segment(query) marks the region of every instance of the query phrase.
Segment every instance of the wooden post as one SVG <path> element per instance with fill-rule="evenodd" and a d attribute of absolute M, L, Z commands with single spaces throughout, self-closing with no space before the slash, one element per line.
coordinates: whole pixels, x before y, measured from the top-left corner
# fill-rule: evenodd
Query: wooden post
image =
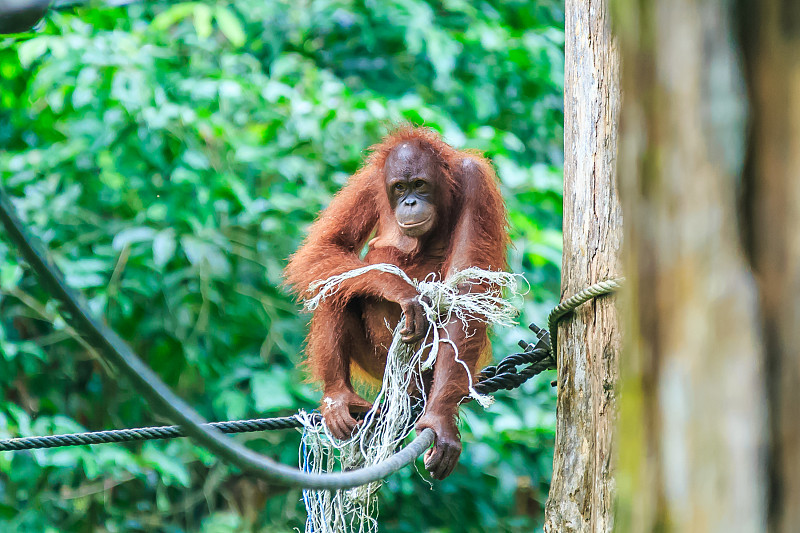
<path fill-rule="evenodd" d="M 562 297 L 568 297 L 593 283 L 620 275 L 618 259 L 622 236 L 622 218 L 616 187 L 617 118 L 619 113 L 618 52 L 611 34 L 606 0 L 588 3 L 578 0 L 566 0 L 565 91 L 564 245 L 562 275 Z M 613 526 L 614 484 L 612 465 L 612 437 L 615 420 L 615 393 L 620 335 L 613 296 L 605 296 L 581 306 L 573 317 L 567 317 L 559 330 L 558 393 L 556 437 L 553 478 L 545 513 L 545 532 L 610 532 Z"/>

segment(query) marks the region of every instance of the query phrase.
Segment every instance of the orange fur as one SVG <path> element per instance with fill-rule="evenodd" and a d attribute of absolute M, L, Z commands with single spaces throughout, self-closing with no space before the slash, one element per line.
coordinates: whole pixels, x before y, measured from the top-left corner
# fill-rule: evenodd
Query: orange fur
<path fill-rule="evenodd" d="M 403 268 L 410 276 L 419 279 L 432 272 L 443 278 L 454 270 L 474 266 L 494 270 L 505 269 L 508 240 L 506 211 L 491 163 L 477 153 L 458 150 L 450 146 L 433 130 L 405 125 L 398 128 L 373 147 L 364 165 L 337 194 L 311 227 L 304 243 L 290 259 L 285 272 L 286 282 L 299 297 L 306 296 L 310 283 L 369 264 L 391 262 Z M 397 321 L 400 308 L 392 303 L 416 295 L 414 288 L 393 274 L 374 271 L 343 282 L 338 292 L 319 306 L 313 316 L 307 343 L 307 365 L 313 380 L 322 382 L 325 388 L 350 385 L 351 367 L 360 367 L 367 376 L 379 379 L 389 346 L 380 330 L 383 319 Z M 432 237 L 417 241 L 398 232 L 384 184 L 384 165 L 390 152 L 401 143 L 410 143 L 433 154 L 437 169 L 437 222 Z M 459 355 L 473 370 L 481 358 L 485 360 L 490 351 L 485 325 L 477 324 L 477 335 L 458 339 Z M 376 231 L 367 256 L 361 260 L 359 253 Z M 444 393 L 446 403 L 457 407 L 456 393 Z M 466 383 L 457 387 L 463 393 Z"/>

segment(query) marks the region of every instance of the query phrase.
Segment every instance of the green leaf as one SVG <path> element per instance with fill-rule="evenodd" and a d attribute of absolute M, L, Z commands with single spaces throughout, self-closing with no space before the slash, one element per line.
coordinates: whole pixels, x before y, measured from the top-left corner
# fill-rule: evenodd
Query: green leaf
<path fill-rule="evenodd" d="M 160 231 L 153 239 L 153 254 L 154 262 L 157 267 L 164 267 L 174 256 L 176 249 L 175 231 L 171 229 Z"/>
<path fill-rule="evenodd" d="M 223 35 L 236 47 L 240 47 L 244 45 L 246 41 L 246 37 L 244 29 L 241 23 L 235 15 L 227 8 L 223 6 L 218 6 L 215 11 L 215 18 Z"/>
<path fill-rule="evenodd" d="M 77 289 L 84 289 L 104 286 L 107 282 L 107 276 L 110 270 L 111 265 L 105 261 L 98 259 L 86 257 L 71 262 L 61 261 L 57 262 L 64 272 L 68 284 Z"/>
<path fill-rule="evenodd" d="M 284 381 L 272 374 L 268 373 L 259 373 L 253 376 L 251 385 L 254 397 L 256 410 L 260 413 L 265 413 L 273 410 L 282 409 L 288 409 L 294 407 L 294 402 L 285 385 Z"/>
<path fill-rule="evenodd" d="M 5 264 L 0 264 L 0 290 L 7 292 L 14 289 L 22 278 L 23 272 L 22 268 L 17 263 L 7 263 Z"/>
<path fill-rule="evenodd" d="M 0 504 L 0 519 L 9 520 L 18 514 L 18 510 L 14 507 L 1 503 Z"/>
<path fill-rule="evenodd" d="M 206 39 L 212 35 L 212 26 L 211 22 L 212 18 L 212 11 L 206 4 L 196 4 L 193 13 L 194 26 L 198 36 L 201 39 Z"/>
<path fill-rule="evenodd" d="M 194 11 L 198 3 L 194 2 L 186 2 L 184 3 L 178 3 L 168 8 L 156 16 L 151 23 L 151 27 L 156 30 L 162 31 L 172 26 L 191 15 Z"/>
<path fill-rule="evenodd" d="M 43 55 L 48 49 L 49 37 L 41 36 L 25 41 L 16 48 L 20 63 L 23 68 L 29 68 L 34 61 Z"/>
<path fill-rule="evenodd" d="M 146 465 L 150 466 L 156 470 L 160 477 L 162 482 L 167 485 L 173 485 L 177 484 L 188 488 L 191 484 L 191 479 L 188 471 L 183 462 L 165 453 L 156 445 L 148 442 L 143 449 L 143 458 Z"/>
<path fill-rule="evenodd" d="M 203 519 L 200 529 L 200 533 L 226 533 L 238 531 L 243 531 L 243 522 L 241 516 L 232 512 L 216 512 Z"/>
<path fill-rule="evenodd" d="M 208 267 L 212 274 L 219 276 L 226 276 L 230 271 L 230 264 L 227 258 L 217 246 L 189 235 L 181 237 L 181 242 L 182 248 L 190 262 L 193 266 L 203 268 Z"/>
<path fill-rule="evenodd" d="M 155 229 L 148 227 L 133 227 L 131 228 L 127 228 L 119 232 L 113 239 L 112 246 L 115 250 L 119 251 L 131 244 L 148 241 L 153 239 L 156 233 Z"/>

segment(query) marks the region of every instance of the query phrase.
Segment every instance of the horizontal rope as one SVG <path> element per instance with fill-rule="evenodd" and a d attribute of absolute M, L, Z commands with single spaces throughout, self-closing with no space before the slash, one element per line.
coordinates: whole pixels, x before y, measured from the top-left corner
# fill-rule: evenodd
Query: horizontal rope
<path fill-rule="evenodd" d="M 97 444 L 131 442 L 137 441 L 178 438 L 187 436 L 179 426 L 173 425 L 126 429 L 110 430 L 69 434 L 15 438 L 0 440 L 0 451 L 13 451 Z M 228 434 L 297 428 L 302 426 L 300 420 L 294 416 L 267 418 L 219 422 L 205 424 L 216 429 L 223 433 Z"/>
<path fill-rule="evenodd" d="M 180 426 L 172 425 L 66 434 L 15 438 L 0 440 L 0 452 L 112 443 L 118 443 L 179 438 L 188 436 Z M 546 348 L 539 348 L 534 351 L 509 355 L 495 366 L 489 366 L 479 373 L 479 380 L 475 387 L 481 394 L 489 394 L 503 389 L 508 390 L 518 387 L 524 382 L 550 367 L 541 363 L 550 354 Z M 289 429 L 302 427 L 301 421 L 294 416 L 215 422 L 206 425 L 226 434 Z M 532 365 L 518 372 L 516 367 L 525 364 Z M 318 421 L 322 419 L 319 415 L 314 415 Z"/>

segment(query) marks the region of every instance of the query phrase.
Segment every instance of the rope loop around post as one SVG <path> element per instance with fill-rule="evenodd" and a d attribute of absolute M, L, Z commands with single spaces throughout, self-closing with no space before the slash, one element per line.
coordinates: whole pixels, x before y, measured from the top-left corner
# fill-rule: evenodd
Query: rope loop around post
<path fill-rule="evenodd" d="M 558 325 L 562 318 L 574 310 L 581 305 L 597 297 L 615 292 L 621 288 L 625 281 L 625 277 L 618 277 L 595 283 L 582 290 L 568 299 L 563 301 L 550 312 L 548 316 L 548 328 L 550 333 L 551 345 L 551 356 L 555 366 L 557 363 L 557 345 Z"/>

